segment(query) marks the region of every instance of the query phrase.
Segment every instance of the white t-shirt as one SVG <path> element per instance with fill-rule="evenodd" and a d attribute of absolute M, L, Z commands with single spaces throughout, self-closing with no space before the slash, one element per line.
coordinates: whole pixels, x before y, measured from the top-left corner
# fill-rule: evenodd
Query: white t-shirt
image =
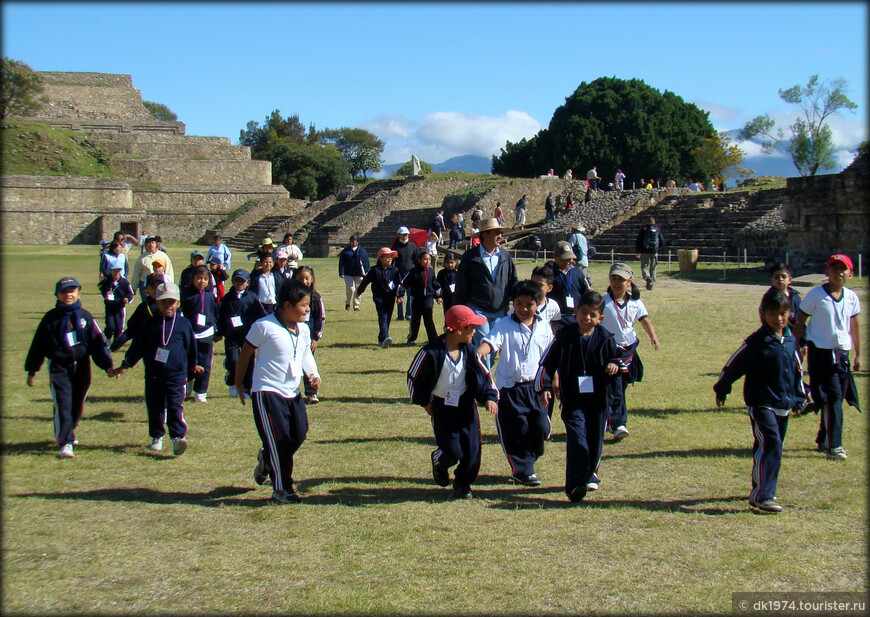
<path fill-rule="evenodd" d="M 432 392 L 433 396 L 447 399 L 449 391 L 456 391 L 456 396 L 461 396 L 467 389 L 465 369 L 465 364 L 468 359 L 461 352 L 458 359 L 455 363 L 448 352 L 445 357 L 441 372 Z"/>
<path fill-rule="evenodd" d="M 616 344 L 621 347 L 626 348 L 636 342 L 638 338 L 634 328 L 634 323 L 649 315 L 641 299 L 634 300 L 630 299 L 624 303 L 616 303 L 608 292 L 605 296 L 604 318 L 601 324 L 607 331 L 613 334 Z"/>
<path fill-rule="evenodd" d="M 255 321 L 245 340 L 258 349 L 253 376 L 252 392 L 265 391 L 275 392 L 286 398 L 293 398 L 299 394 L 299 388 L 303 374 L 319 377 L 316 363 L 310 349 L 311 339 L 309 327 L 304 323 L 297 323 L 297 335 L 294 335 L 278 321 L 276 313 Z"/>
<path fill-rule="evenodd" d="M 820 348 L 849 350 L 853 347 L 850 334 L 851 318 L 860 313 L 860 302 L 858 297 L 851 289 L 843 287 L 841 298 L 835 301 L 822 285 L 810 290 L 801 302 L 799 310 L 810 316 L 807 322 L 806 331 L 807 339 Z"/>
<path fill-rule="evenodd" d="M 536 318 L 531 329 L 515 319 L 512 314 L 498 320 L 490 332 L 483 340 L 491 345 L 494 350 L 501 353 L 493 375 L 498 388 L 511 388 L 518 382 L 530 381 L 534 379 L 542 355 L 549 345 L 553 338 L 552 328 L 548 322 L 536 315 Z"/>

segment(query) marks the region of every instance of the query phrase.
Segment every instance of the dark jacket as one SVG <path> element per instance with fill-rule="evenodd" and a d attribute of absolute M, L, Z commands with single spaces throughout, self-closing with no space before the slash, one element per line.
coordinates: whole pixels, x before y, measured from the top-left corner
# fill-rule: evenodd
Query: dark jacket
<path fill-rule="evenodd" d="M 564 409 L 578 402 L 585 411 L 590 404 L 600 411 L 610 407 L 615 391 L 615 376 L 606 375 L 605 368 L 608 363 L 615 363 L 621 370 L 625 369 L 626 352 L 618 347 L 612 334 L 599 325 L 595 327 L 592 333 L 585 342 L 576 326 L 558 329 L 552 342 L 542 358 L 535 379 L 535 390 L 539 392 L 551 389 L 553 376 L 558 369 L 560 377 L 560 395 Z M 593 392 L 580 394 L 579 390 L 578 377 L 583 375 L 593 377 Z"/>
<path fill-rule="evenodd" d="M 187 266 L 180 274 L 178 285 L 179 289 L 183 291 L 193 283 L 193 274 L 194 266 Z M 215 278 L 213 273 L 210 269 L 209 281 L 206 288 L 208 290 L 213 290 L 215 283 Z M 226 278 L 222 279 L 226 281 Z"/>
<path fill-rule="evenodd" d="M 445 335 L 442 335 L 427 344 L 417 353 L 406 374 L 409 391 L 412 403 L 425 407 L 432 401 L 432 393 L 442 369 L 447 352 Z M 460 352 L 464 357 L 465 364 L 466 394 L 470 393 L 479 404 L 483 405 L 488 400 L 498 402 L 498 392 L 490 374 L 478 358 L 472 345 L 460 345 Z"/>
<path fill-rule="evenodd" d="M 457 278 L 457 269 L 449 270 L 442 268 L 437 274 L 436 279 L 440 285 L 441 295 L 443 302 L 443 306 L 445 311 L 455 304 L 454 295 L 455 297 L 455 292 L 450 287 L 451 285 L 455 286 Z"/>
<path fill-rule="evenodd" d="M 454 302 L 489 312 L 507 311 L 509 305 L 511 288 L 518 280 L 516 268 L 507 250 L 500 248 L 498 265 L 496 271 L 496 280 L 493 279 L 482 257 L 482 253 L 485 249 L 481 245 L 468 250 L 464 253 L 457 269 L 457 281 Z"/>
<path fill-rule="evenodd" d="M 141 359 L 145 367 L 145 378 L 170 382 L 181 382 L 194 377 L 193 369 L 196 364 L 196 348 L 193 329 L 189 321 L 182 315 L 177 312 L 169 319 L 158 313 L 148 319 L 137 332 L 121 364 L 121 368 L 131 368 Z M 158 362 L 156 358 L 158 348 L 166 348 L 169 352 L 167 362 Z M 168 341 L 164 344 L 164 337 L 168 337 Z"/>
<path fill-rule="evenodd" d="M 403 244 L 397 239 L 392 244 L 390 249 L 398 253 L 397 258 L 393 261 L 393 265 L 397 268 L 401 276 L 404 278 L 405 274 L 414 268 L 416 264 L 416 256 L 418 251 L 418 247 L 414 243 L 409 240 L 407 243 Z"/>
<path fill-rule="evenodd" d="M 262 294 L 261 293 L 262 280 L 266 276 L 262 270 L 258 270 L 251 274 L 249 286 L 250 290 L 256 294 L 260 298 Z M 273 269 L 269 274 L 274 280 L 276 302 L 282 284 L 285 279 Z"/>
<path fill-rule="evenodd" d="M 325 309 L 322 298 L 318 292 L 313 291 L 310 300 L 310 311 L 307 323 L 309 327 L 312 341 L 317 341 L 321 339 L 323 335 L 323 330 L 325 319 Z"/>
<path fill-rule="evenodd" d="M 129 303 L 134 299 L 134 292 L 128 280 L 122 277 L 116 282 L 108 278 L 104 278 L 98 285 L 99 290 L 103 299 L 107 314 L 113 314 L 122 310 L 125 306 L 124 299 Z M 107 299 L 107 294 L 111 292 L 114 299 L 111 300 Z"/>
<path fill-rule="evenodd" d="M 402 283 L 402 290 L 406 290 L 413 298 L 413 310 L 415 311 L 433 307 L 434 298 L 440 295 L 440 285 L 437 281 L 434 269 L 430 268 L 423 269 L 420 265 L 411 270 L 407 275 Z"/>
<path fill-rule="evenodd" d="M 566 298 L 569 296 L 573 298 L 575 308 L 579 305 L 581 296 L 589 290 L 588 283 L 582 270 L 572 265 L 565 274 L 561 271 L 555 261 L 549 261 L 544 265 L 554 272 L 553 288 L 547 297 L 553 299 L 559 306 L 563 316 L 563 326 L 576 323 L 573 308 L 568 307 Z"/>
<path fill-rule="evenodd" d="M 727 362 L 713 388 L 718 398 L 725 399 L 730 392 L 733 383 L 745 375 L 743 392 L 746 405 L 752 407 L 766 407 L 774 409 L 792 409 L 800 407 L 807 398 L 801 378 L 801 363 L 795 339 L 788 330 L 780 340 L 766 324 L 755 332 L 749 336 Z"/>
<path fill-rule="evenodd" d="M 191 324 L 196 338 L 203 341 L 211 339 L 214 335 L 214 329 L 217 320 L 218 306 L 213 292 L 207 289 L 201 292 L 193 287 L 188 287 L 182 292 L 183 296 L 181 300 L 181 311 Z M 198 323 L 200 314 L 204 315 L 204 323 Z M 202 335 L 211 329 L 211 334 L 204 336 Z"/>
<path fill-rule="evenodd" d="M 372 296 L 375 301 L 394 300 L 396 296 L 402 297 L 401 286 L 402 278 L 396 266 L 392 265 L 384 269 L 380 264 L 376 264 L 373 268 L 370 269 L 357 288 L 356 295 L 361 296 L 367 286 L 371 284 L 372 288 Z"/>
<path fill-rule="evenodd" d="M 218 335 L 224 337 L 226 346 L 242 346 L 246 336 L 254 322 L 267 315 L 257 295 L 253 292 L 246 288 L 240 297 L 234 289 L 230 289 L 224 296 L 219 306 L 216 327 Z M 237 317 L 241 318 L 241 324 L 237 327 L 232 324 L 232 317 Z"/>
<path fill-rule="evenodd" d="M 31 375 L 39 371 L 45 358 L 50 359 L 50 372 L 61 372 L 78 362 L 86 359 L 90 356 L 98 367 L 104 370 L 112 369 L 113 363 L 106 339 L 92 315 L 79 305 L 76 311 L 55 307 L 45 314 L 37 327 L 28 353 L 26 357 L 24 368 Z M 76 344 L 70 347 L 67 333 L 75 331 Z M 73 320 L 79 320 L 74 325 Z"/>
<path fill-rule="evenodd" d="M 370 269 L 370 263 L 368 255 L 366 251 L 362 246 L 358 244 L 355 250 L 349 246 L 345 247 L 339 255 L 338 271 L 340 276 L 353 276 L 351 277 L 364 276 Z"/>

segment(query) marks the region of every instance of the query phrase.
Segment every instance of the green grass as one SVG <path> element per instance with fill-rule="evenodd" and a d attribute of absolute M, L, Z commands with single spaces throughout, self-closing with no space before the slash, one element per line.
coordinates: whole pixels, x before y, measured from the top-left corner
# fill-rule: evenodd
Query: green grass
<path fill-rule="evenodd" d="M 642 331 L 640 351 L 647 375 L 628 392 L 631 437 L 605 445 L 601 489 L 580 505 L 569 504 L 563 493 L 565 437 L 560 419 L 537 467 L 543 486 L 533 490 L 507 484 L 508 469 L 490 416 L 482 414 L 483 460 L 474 500 L 454 503 L 430 478 L 431 426 L 424 410 L 409 404 L 404 374 L 416 350 L 399 344 L 385 351 L 375 345 L 377 329 L 370 294 L 364 295 L 361 312 L 346 311 L 335 259 L 305 259 L 315 268 L 327 311 L 325 338 L 316 355 L 323 379 L 322 403 L 309 407 L 310 432 L 296 459 L 295 479 L 304 503 L 298 506 L 268 506 L 269 488 L 256 486 L 251 478 L 258 442 L 250 408 L 230 399 L 221 382 L 222 345 L 218 344 L 208 404 L 186 404 L 190 446 L 183 458 L 148 453 L 141 363 L 115 381 L 95 371 L 74 460 L 58 460 L 52 437 L 51 404 L 44 367 L 31 390 L 25 386 L 24 358 L 38 319 L 54 304 L 53 284 L 69 273 L 85 284 L 83 304 L 102 319 L 96 288 L 97 247 L 9 246 L 2 248 L 3 296 L 2 605 L 6 614 L 338 614 L 689 614 L 730 612 L 732 591 L 859 591 L 867 587 L 866 419 L 848 407 L 845 416 L 846 462 L 830 462 L 812 449 L 818 416 L 796 418 L 790 423 L 778 493 L 786 511 L 773 517 L 749 510 L 751 433 L 737 384 L 724 409 L 715 409 L 712 386 L 724 362 L 758 323 L 757 304 L 768 280 L 761 274 L 756 287 L 662 279 L 654 292 L 642 294 L 663 346 L 653 353 Z M 180 271 L 193 245 L 172 244 L 168 251 Z M 609 264 L 593 263 L 593 282 L 604 282 Z M 402 341 L 407 325 L 393 322 L 393 338 Z M 865 280 L 856 288 L 865 304 L 869 298 Z M 26 268 L 28 285 L 11 285 Z M 857 379 L 866 402 L 867 373 Z M 531 272 L 530 260 L 519 261 L 521 275 Z"/>
<path fill-rule="evenodd" d="M 88 139 L 88 134 L 54 127 L 36 122 L 6 122 L 2 129 L 2 170 L 4 174 L 76 176 L 89 176 L 109 178 L 115 177 L 109 166 L 108 156 Z"/>

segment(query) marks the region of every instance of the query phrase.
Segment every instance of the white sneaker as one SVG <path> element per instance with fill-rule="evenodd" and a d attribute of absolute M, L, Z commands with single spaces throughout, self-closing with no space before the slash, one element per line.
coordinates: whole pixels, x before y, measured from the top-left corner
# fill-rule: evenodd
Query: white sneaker
<path fill-rule="evenodd" d="M 238 398 L 239 393 L 235 385 L 233 385 L 229 387 L 229 393 L 232 398 Z"/>
<path fill-rule="evenodd" d="M 203 403 L 207 402 L 207 393 L 194 393 L 194 402 L 199 403 Z"/>
<path fill-rule="evenodd" d="M 624 425 L 620 425 L 614 429 L 614 440 L 618 441 L 623 439 L 629 435 L 629 431 Z"/>
<path fill-rule="evenodd" d="M 154 438 L 151 443 L 148 447 L 149 450 L 154 451 L 161 451 L 163 448 L 163 437 Z"/>
<path fill-rule="evenodd" d="M 176 438 L 172 438 L 173 450 L 173 454 L 177 456 L 181 455 L 186 451 L 188 444 L 187 440 L 181 436 Z"/>
<path fill-rule="evenodd" d="M 67 443 L 60 448 L 59 454 L 59 458 L 73 458 L 74 456 L 73 447 L 73 443 Z"/>

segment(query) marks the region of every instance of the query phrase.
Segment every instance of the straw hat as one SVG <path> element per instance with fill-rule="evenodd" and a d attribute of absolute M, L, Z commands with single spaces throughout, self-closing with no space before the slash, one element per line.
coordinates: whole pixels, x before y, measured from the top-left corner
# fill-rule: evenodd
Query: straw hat
<path fill-rule="evenodd" d="M 478 237 L 482 232 L 494 230 L 503 230 L 507 228 L 499 224 L 498 219 L 493 217 L 485 219 L 479 222 L 478 231 L 471 234 L 471 237 Z"/>

